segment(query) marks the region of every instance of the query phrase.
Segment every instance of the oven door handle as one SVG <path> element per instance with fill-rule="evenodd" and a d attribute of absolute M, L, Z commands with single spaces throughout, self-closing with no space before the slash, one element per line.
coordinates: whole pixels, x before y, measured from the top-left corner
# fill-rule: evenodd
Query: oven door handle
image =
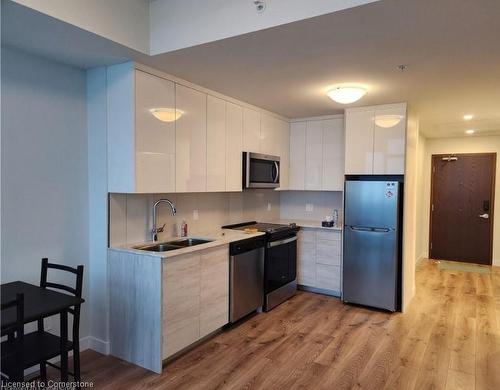
<path fill-rule="evenodd" d="M 267 245 L 268 248 L 272 248 L 273 247 L 282 245 L 287 244 L 293 242 L 297 240 L 297 236 L 296 236 L 285 239 L 276 241 L 269 242 Z"/>

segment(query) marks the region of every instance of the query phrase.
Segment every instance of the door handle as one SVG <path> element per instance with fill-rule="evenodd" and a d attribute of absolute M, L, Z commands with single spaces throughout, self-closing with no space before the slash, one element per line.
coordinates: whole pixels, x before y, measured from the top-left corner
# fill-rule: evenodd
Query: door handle
<path fill-rule="evenodd" d="M 481 214 L 477 217 L 484 219 L 489 219 L 489 214 L 487 213 L 483 213 L 485 214 Z"/>

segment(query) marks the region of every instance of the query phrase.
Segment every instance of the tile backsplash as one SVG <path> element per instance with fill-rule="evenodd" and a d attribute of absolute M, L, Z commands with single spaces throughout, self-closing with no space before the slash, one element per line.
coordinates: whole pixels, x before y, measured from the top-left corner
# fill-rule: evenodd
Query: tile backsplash
<path fill-rule="evenodd" d="M 210 233 L 226 224 L 255 220 L 265 222 L 277 222 L 281 219 L 292 220 L 322 221 L 326 215 L 331 215 L 334 209 L 338 209 L 341 222 L 342 192 L 287 191 L 261 190 L 251 190 L 242 192 L 226 193 L 142 194 L 109 194 L 109 240 L 111 246 L 149 241 L 152 227 L 152 207 L 155 201 L 161 198 L 167 198 L 173 202 L 177 210 L 177 214 L 172 216 L 170 208 L 164 204 L 159 205 L 157 212 L 157 223 L 159 227 L 166 222 L 165 231 L 159 234 L 159 239 L 179 236 L 180 226 L 184 218 L 188 225 L 188 234 L 202 236 Z"/>
<path fill-rule="evenodd" d="M 342 220 L 342 204 L 343 192 L 309 191 L 285 191 L 281 193 L 280 206 L 280 213 L 281 219 L 294 220 L 323 221 L 327 215 L 331 216 L 335 208 L 339 213 L 339 224 Z"/>
<path fill-rule="evenodd" d="M 176 216 L 172 216 L 170 208 L 164 204 L 159 205 L 157 212 L 157 223 L 160 227 L 164 222 L 166 224 L 164 232 L 159 234 L 159 239 L 177 236 L 180 224 L 184 218 L 188 225 L 188 235 L 202 235 L 209 233 L 225 224 L 242 222 L 249 220 L 280 220 L 280 193 L 272 190 L 254 190 L 245 192 L 223 193 L 197 193 L 175 194 L 109 194 L 109 234 L 110 246 L 147 241 L 150 240 L 150 233 L 152 226 L 152 206 L 157 199 L 166 198 L 174 203 L 177 210 Z"/>

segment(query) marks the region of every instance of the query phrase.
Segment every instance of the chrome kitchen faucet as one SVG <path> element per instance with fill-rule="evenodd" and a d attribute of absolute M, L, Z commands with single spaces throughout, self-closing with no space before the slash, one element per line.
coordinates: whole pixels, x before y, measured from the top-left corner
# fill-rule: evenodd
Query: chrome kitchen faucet
<path fill-rule="evenodd" d="M 151 232 L 152 236 L 152 241 L 156 242 L 158 239 L 157 234 L 163 232 L 166 224 L 165 223 L 159 228 L 157 228 L 156 217 L 157 207 L 162 203 L 166 203 L 170 206 L 172 213 L 172 215 L 176 216 L 176 209 L 174 205 L 170 200 L 166 199 L 159 199 L 154 203 L 153 208 L 153 227 Z"/>

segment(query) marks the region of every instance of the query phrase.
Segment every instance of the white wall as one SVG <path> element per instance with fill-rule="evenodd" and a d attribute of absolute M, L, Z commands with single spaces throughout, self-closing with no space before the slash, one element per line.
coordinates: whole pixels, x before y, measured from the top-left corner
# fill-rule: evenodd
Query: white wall
<path fill-rule="evenodd" d="M 2 214 L 1 227 L 2 244 L 1 283 L 19 280 L 39 284 L 41 257 L 47 257 L 56 262 L 74 266 L 82 264 L 86 267 L 84 279 L 84 295 L 88 293 L 88 213 L 87 190 L 87 141 L 85 92 L 86 88 L 84 71 L 2 47 L 2 65 L 1 134 L 2 138 L 1 169 Z M 88 311 L 85 303 L 82 308 L 81 337 L 88 335 Z"/>
<path fill-rule="evenodd" d="M 18 3 L 68 23 L 144 53 L 149 54 L 150 27 L 149 20 L 149 0 L 12 0 Z"/>
<path fill-rule="evenodd" d="M 247 33 L 345 9 L 376 1 L 375 0 L 264 0 L 267 5 L 265 12 L 258 14 L 252 0 L 233 0 L 229 1 L 219 0 L 206 1 L 202 0 L 152 0 L 150 9 L 151 19 L 151 54 L 154 55 Z"/>
<path fill-rule="evenodd" d="M 495 199 L 494 203 L 497 212 L 495 213 L 494 220 L 493 264 L 500 266 L 500 211 L 500 171 L 500 136 L 487 136 L 483 137 L 477 136 L 467 136 L 469 137 L 447 138 L 428 138 L 426 141 L 424 164 L 422 170 L 424 177 L 423 195 L 424 207 L 418 212 L 422 214 L 421 248 L 420 249 L 422 253 L 428 254 L 429 240 L 430 199 L 431 175 L 431 158 L 433 154 L 456 153 L 476 153 L 497 152 L 497 161 L 495 185 Z"/>
<path fill-rule="evenodd" d="M 417 173 L 418 175 L 417 155 L 419 135 L 419 118 L 409 109 L 406 139 L 405 173 L 404 192 L 403 242 L 403 295 L 402 299 L 403 311 L 407 309 L 408 306 L 415 294 L 415 270 L 417 258 L 416 251 L 417 229 L 416 221 L 417 207 Z"/>
<path fill-rule="evenodd" d="M 425 215 L 425 203 L 426 205 L 425 196 L 425 156 L 427 141 L 427 139 L 421 132 L 418 137 L 417 150 L 417 183 L 416 194 L 417 198 L 416 209 L 416 257 L 417 261 L 427 257 L 428 253 L 425 247 L 424 233 Z"/>

